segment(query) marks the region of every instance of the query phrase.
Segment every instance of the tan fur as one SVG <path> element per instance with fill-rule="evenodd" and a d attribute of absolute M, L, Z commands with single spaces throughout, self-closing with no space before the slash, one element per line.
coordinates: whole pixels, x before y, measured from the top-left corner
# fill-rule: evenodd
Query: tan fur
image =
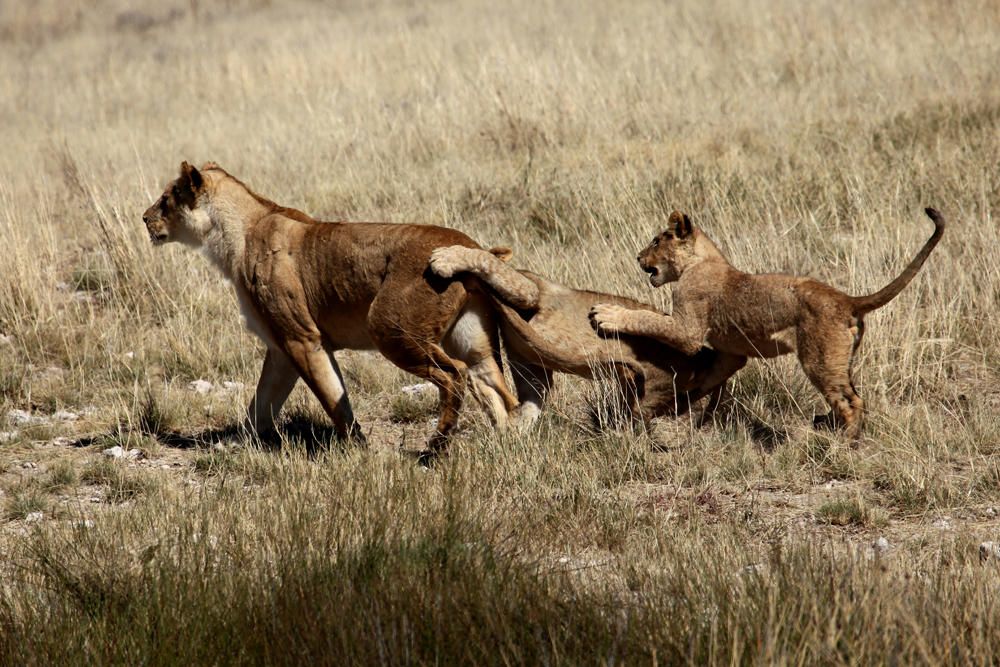
<path fill-rule="evenodd" d="M 434 249 L 430 262 L 431 269 L 442 276 L 468 275 L 467 287 L 478 281 L 492 298 L 501 318 L 501 329 L 524 415 L 536 417 L 551 385 L 553 371 L 561 371 L 594 380 L 595 374 L 613 378 L 618 382 L 623 406 L 634 416 L 648 422 L 654 416 L 683 413 L 703 396 L 714 394 L 708 412 L 716 406 L 727 379 L 745 364 L 745 358 L 715 352 L 706 348 L 689 357 L 650 338 L 629 336 L 611 339 L 598 336 L 588 321 L 589 309 L 601 302 L 612 302 L 631 309 L 644 309 L 654 314 L 661 314 L 646 304 L 608 294 L 576 290 L 528 271 L 517 271 L 504 264 L 511 254 L 506 247 L 487 252 L 461 246 Z"/>
<path fill-rule="evenodd" d="M 928 208 L 925 213 L 934 221 L 935 231 L 919 253 L 899 276 L 882 290 L 869 296 L 851 297 L 816 280 L 779 274 L 748 275 L 732 267 L 712 241 L 702 231 L 694 229 L 688 216 L 673 212 L 666 228 L 637 257 L 655 287 L 675 281 L 672 316 L 625 309 L 613 304 L 596 306 L 590 317 L 601 333 L 647 335 L 692 355 L 707 341 L 717 352 L 766 358 L 796 352 L 806 375 L 831 406 L 831 412 L 815 422 L 842 428 L 849 437 L 859 436 L 863 404 L 851 381 L 852 361 L 864 333 L 863 315 L 888 303 L 911 281 L 944 233 L 945 219 L 936 210 Z"/>
<path fill-rule="evenodd" d="M 479 247 L 461 232 L 436 226 L 369 223 L 320 223 L 297 210 L 279 206 L 260 196 L 211 162 L 200 171 L 184 163 L 178 177 L 142 216 L 154 245 L 175 241 L 203 250 L 234 286 L 249 328 L 264 341 L 267 351 L 256 393 L 248 411 L 247 426 L 259 432 L 269 429 L 299 376 L 306 382 L 331 417 L 341 438 L 364 440 L 349 403 L 334 352 L 343 349 L 376 349 L 399 367 L 437 385 L 440 395 L 440 420 L 428 446 L 436 451 L 445 447 L 447 435 L 456 422 L 467 384 L 496 424 L 504 421 L 516 405 L 496 361 L 497 331 L 492 308 L 481 293 L 467 291 L 461 282 L 438 278 L 426 268 L 434 247 L 456 245 Z"/>

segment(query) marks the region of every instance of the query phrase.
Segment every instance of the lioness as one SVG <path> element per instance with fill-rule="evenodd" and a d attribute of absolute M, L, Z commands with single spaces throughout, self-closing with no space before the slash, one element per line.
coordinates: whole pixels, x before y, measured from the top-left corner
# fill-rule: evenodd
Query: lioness
<path fill-rule="evenodd" d="M 618 382 L 623 409 L 646 424 L 654 417 L 667 414 L 683 414 L 699 399 L 711 393 L 713 397 L 702 417 L 714 410 L 727 379 L 747 362 L 745 357 L 719 353 L 704 347 L 690 357 L 651 338 L 631 336 L 609 339 L 597 335 L 588 319 L 589 309 L 601 302 L 612 302 L 627 308 L 661 314 L 656 309 L 640 302 L 613 295 L 573 289 L 531 272 L 515 270 L 504 263 L 512 255 L 507 247 L 486 252 L 461 245 L 433 250 L 429 265 L 436 274 L 449 278 L 465 272 L 467 289 L 474 289 L 476 281 L 486 290 L 500 315 L 501 329 L 521 406 L 522 418 L 537 418 L 551 384 L 553 371 L 565 372 L 591 379 L 597 374 L 608 376 Z"/>
<path fill-rule="evenodd" d="M 935 231 L 918 254 L 895 280 L 872 296 L 852 297 L 813 279 L 779 274 L 750 275 L 733 268 L 708 236 L 694 228 L 688 216 L 673 211 L 666 227 L 637 257 L 641 268 L 650 274 L 650 283 L 655 287 L 674 281 L 672 316 L 607 304 L 596 305 L 590 314 L 595 327 L 602 333 L 650 336 L 689 354 L 696 354 L 706 341 L 718 352 L 768 358 L 796 351 L 805 374 L 832 407 L 829 414 L 815 417 L 815 423 L 843 429 L 847 437 L 856 438 L 860 433 L 863 404 L 851 380 L 853 358 L 864 334 L 864 315 L 888 303 L 912 280 L 943 235 L 946 221 L 939 212 L 929 207 L 925 211 L 935 224 Z"/>
<path fill-rule="evenodd" d="M 460 281 L 448 281 L 432 274 L 426 264 L 433 248 L 458 244 L 476 249 L 477 244 L 459 231 L 434 226 L 372 223 L 320 223 L 299 211 L 277 205 L 255 193 L 211 161 L 199 171 L 184 162 L 178 177 L 142 216 L 155 245 L 176 241 L 202 250 L 234 286 L 248 326 L 268 348 L 256 392 L 248 410 L 246 426 L 259 432 L 269 429 L 299 377 L 305 380 L 333 421 L 340 438 L 365 441 L 349 403 L 334 352 L 341 349 L 376 349 L 399 367 L 438 386 L 440 398 L 440 419 L 428 445 L 431 451 L 441 451 L 457 418 L 467 383 L 494 423 L 503 422 L 518 403 L 507 387 L 496 358 L 498 337 L 492 309 L 483 294 L 467 290 Z"/>

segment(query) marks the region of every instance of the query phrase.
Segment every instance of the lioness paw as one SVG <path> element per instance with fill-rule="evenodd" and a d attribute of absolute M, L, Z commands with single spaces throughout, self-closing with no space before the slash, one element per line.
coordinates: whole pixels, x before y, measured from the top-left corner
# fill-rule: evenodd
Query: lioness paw
<path fill-rule="evenodd" d="M 450 278 L 462 271 L 467 269 L 467 263 L 462 256 L 465 248 L 461 246 L 452 246 L 450 247 L 440 247 L 433 250 L 429 261 L 429 265 L 433 272 L 439 276 L 446 278 Z"/>

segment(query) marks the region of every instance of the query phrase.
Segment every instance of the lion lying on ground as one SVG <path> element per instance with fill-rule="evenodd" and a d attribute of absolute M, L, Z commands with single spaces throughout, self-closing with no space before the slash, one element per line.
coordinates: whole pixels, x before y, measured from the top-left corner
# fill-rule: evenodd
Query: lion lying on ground
<path fill-rule="evenodd" d="M 615 379 L 619 387 L 620 408 L 647 424 L 653 417 L 669 414 L 683 414 L 699 399 L 709 394 L 713 396 L 703 416 L 715 409 L 728 378 L 746 363 L 745 357 L 718 353 L 706 348 L 688 356 L 651 338 L 628 336 L 612 339 L 597 336 L 588 319 L 589 309 L 601 302 L 611 302 L 630 309 L 641 309 L 654 314 L 661 314 L 647 304 L 608 294 L 576 290 L 528 271 L 517 271 L 504 263 L 512 253 L 506 248 L 485 251 L 462 246 L 434 249 L 430 261 L 431 269 L 440 276 L 449 278 L 463 273 L 467 275 L 466 288 L 472 290 L 477 282 L 490 297 L 500 316 L 501 329 L 521 407 L 522 418 L 537 418 L 551 383 L 554 370 L 593 379 L 601 375 Z"/>
<path fill-rule="evenodd" d="M 815 423 L 843 429 L 847 437 L 856 438 L 860 433 L 863 404 L 850 379 L 854 357 L 864 333 L 864 315 L 887 304 L 912 280 L 943 235 L 946 221 L 938 211 L 927 207 L 926 213 L 935 223 L 935 232 L 901 274 L 886 287 L 870 296 L 852 297 L 815 280 L 779 274 L 750 275 L 732 268 L 715 244 L 702 232 L 693 227 L 689 217 L 678 212 L 671 213 L 667 227 L 637 257 L 642 269 L 650 274 L 650 283 L 656 288 L 668 282 L 678 282 L 673 291 L 673 314 L 669 316 L 610 304 L 597 305 L 590 314 L 595 327 L 604 334 L 649 336 L 689 354 L 697 354 L 706 341 L 717 351 L 730 354 L 769 358 L 795 351 L 807 376 L 831 406 L 830 414 L 816 417 Z"/>
<path fill-rule="evenodd" d="M 439 387 L 440 418 L 429 444 L 430 451 L 441 451 L 457 419 L 467 384 L 494 423 L 503 423 L 516 406 L 497 361 L 498 339 L 493 310 L 483 293 L 467 290 L 461 282 L 441 279 L 426 268 L 434 247 L 459 245 L 477 249 L 477 244 L 459 231 L 434 226 L 372 223 L 320 223 L 296 210 L 280 206 L 260 196 L 212 162 L 198 170 L 184 162 L 178 177 L 142 216 L 154 245 L 176 241 L 202 250 L 234 286 L 247 324 L 267 347 L 260 379 L 245 424 L 258 433 L 269 429 L 300 376 L 307 383 L 333 421 L 340 438 L 365 441 L 351 409 L 334 352 L 343 349 L 376 349 L 399 367 Z"/>

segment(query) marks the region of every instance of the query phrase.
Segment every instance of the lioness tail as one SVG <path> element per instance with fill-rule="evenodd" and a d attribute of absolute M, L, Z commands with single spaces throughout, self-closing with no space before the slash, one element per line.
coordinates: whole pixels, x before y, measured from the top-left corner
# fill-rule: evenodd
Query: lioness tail
<path fill-rule="evenodd" d="M 925 208 L 925 213 L 931 218 L 935 225 L 934 233 L 916 256 L 897 278 L 885 287 L 877 292 L 868 296 L 854 297 L 852 301 L 852 311 L 854 316 L 862 316 L 885 305 L 898 295 L 915 276 L 933 249 L 942 238 L 946 224 L 943 214 L 932 208 Z"/>

